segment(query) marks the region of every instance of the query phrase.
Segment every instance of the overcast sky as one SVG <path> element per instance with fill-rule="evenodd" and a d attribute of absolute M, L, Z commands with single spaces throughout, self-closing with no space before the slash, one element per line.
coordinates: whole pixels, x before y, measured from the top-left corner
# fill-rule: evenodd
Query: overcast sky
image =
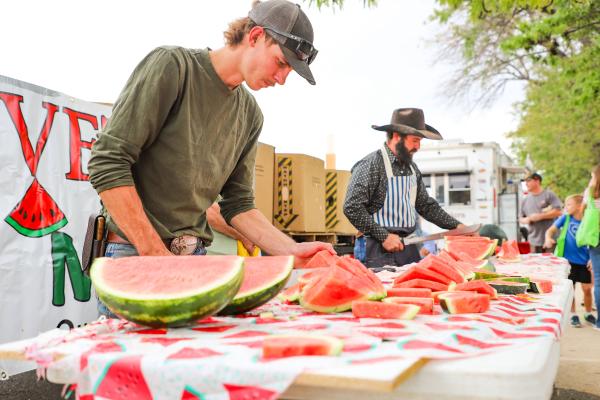
<path fill-rule="evenodd" d="M 325 159 L 329 141 L 333 143 L 339 169 L 347 169 L 366 154 L 380 147 L 385 134 L 371 129 L 371 124 L 388 124 L 393 108 L 418 107 L 424 109 L 427 123 L 439 130 L 446 139 L 461 139 L 466 142 L 497 141 L 508 151 L 510 143 L 504 135 L 517 126 L 511 104 L 522 99 L 523 92 L 518 85 L 508 87 L 503 96 L 490 108 L 469 113 L 466 104 L 450 104 L 441 94 L 439 88 L 451 69 L 447 60 L 436 60 L 436 47 L 432 40 L 437 27 L 427 20 L 434 8 L 434 1 L 379 0 L 379 5 L 371 9 L 363 8 L 363 0 L 347 0 L 343 10 L 321 9 L 299 2 L 313 23 L 318 56 L 312 66 L 317 85 L 311 86 L 295 73 L 291 73 L 285 86 L 254 91 L 265 117 L 261 141 L 275 146 L 278 152 L 304 153 Z M 198 48 L 223 46 L 222 34 L 231 20 L 247 14 L 252 0 L 86 1 L 20 1 L 3 2 L 0 20 L 4 36 L 0 44 L 0 74 L 58 91 L 87 101 L 114 102 L 133 68 L 154 46 L 175 45 Z"/>

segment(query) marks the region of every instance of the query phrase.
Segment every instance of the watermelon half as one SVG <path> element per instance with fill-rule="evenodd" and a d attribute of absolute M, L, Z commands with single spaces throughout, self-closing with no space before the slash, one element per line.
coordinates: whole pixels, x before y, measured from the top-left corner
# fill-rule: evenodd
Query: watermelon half
<path fill-rule="evenodd" d="M 112 312 L 129 321 L 153 327 L 182 326 L 217 312 L 227 305 L 236 294 L 242 282 L 244 258 L 236 256 L 168 256 L 166 257 L 147 257 L 97 258 L 91 268 L 91 278 L 99 297 Z"/>
<path fill-rule="evenodd" d="M 244 268 L 244 278 L 241 286 L 238 292 L 232 300 L 224 309 L 220 311 L 219 315 L 233 315 L 240 314 L 260 306 L 264 304 L 276 296 L 284 287 L 291 274 L 293 268 L 294 260 L 294 256 L 262 256 L 260 257 L 250 257 L 245 259 Z"/>

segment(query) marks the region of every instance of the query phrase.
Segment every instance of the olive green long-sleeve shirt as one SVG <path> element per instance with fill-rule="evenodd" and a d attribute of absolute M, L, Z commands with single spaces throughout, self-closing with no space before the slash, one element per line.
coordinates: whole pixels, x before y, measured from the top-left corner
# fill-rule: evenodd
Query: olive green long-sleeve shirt
<path fill-rule="evenodd" d="M 91 183 L 98 193 L 120 186 L 135 186 L 151 223 L 164 240 L 184 234 L 197 235 L 209 243 L 213 238 L 206 220 L 205 210 L 222 194 L 221 211 L 227 222 L 236 215 L 254 208 L 253 175 L 257 142 L 263 123 L 262 113 L 253 96 L 241 85 L 231 91 L 216 74 L 206 50 L 194 50 L 175 47 L 160 47 L 151 52 L 135 69 L 115 104 L 111 118 L 92 148 L 92 155 L 88 165 Z M 124 237 L 108 214 L 108 228 Z"/>

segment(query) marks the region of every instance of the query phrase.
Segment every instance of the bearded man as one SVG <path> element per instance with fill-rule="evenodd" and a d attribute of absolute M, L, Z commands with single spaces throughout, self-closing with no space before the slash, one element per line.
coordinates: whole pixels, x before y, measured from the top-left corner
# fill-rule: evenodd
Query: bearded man
<path fill-rule="evenodd" d="M 422 138 L 442 140 L 441 134 L 434 128 L 426 124 L 423 111 L 416 108 L 401 108 L 393 111 L 391 123 L 383 126 L 372 126 L 375 130 L 387 132 L 387 139 L 382 148 L 368 155 L 354 165 L 344 205 L 344 212 L 349 220 L 366 238 L 366 266 L 374 268 L 390 265 L 399 266 L 419 261 L 420 257 L 416 245 L 404 246 L 402 239 L 415 231 L 418 215 L 444 229 L 453 229 L 464 225 L 444 211 L 434 198 L 429 197 L 423 182 L 421 173 L 411 157 L 419 150 Z"/>

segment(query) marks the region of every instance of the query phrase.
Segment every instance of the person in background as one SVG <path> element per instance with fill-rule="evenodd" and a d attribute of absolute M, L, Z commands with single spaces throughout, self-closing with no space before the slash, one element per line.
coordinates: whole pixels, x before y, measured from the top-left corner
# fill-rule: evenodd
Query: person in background
<path fill-rule="evenodd" d="M 364 264 L 366 260 L 366 239 L 363 233 L 362 232 L 358 232 L 355 239 L 354 248 L 354 253 L 353 251 L 354 258 L 360 261 Z"/>
<path fill-rule="evenodd" d="M 600 331 L 600 236 L 598 246 L 589 248 L 590 262 L 592 269 L 593 290 L 596 308 L 597 312 L 595 329 Z M 595 208 L 600 210 L 600 163 L 592 169 L 590 182 L 584 193 L 584 203 L 586 207 L 594 206 Z M 594 204 L 588 204 L 590 197 Z"/>
<path fill-rule="evenodd" d="M 583 195 L 570 195 L 565 200 L 565 214 L 556 220 L 550 228 L 546 231 L 544 247 L 551 248 L 556 244 L 555 238 L 561 229 L 566 229 L 563 257 L 568 260 L 571 266 L 571 270 L 568 278 L 572 281 L 575 289 L 577 281 L 581 284 L 583 295 L 585 312 L 584 319 L 592 325 L 596 325 L 596 319 L 592 314 L 592 285 L 591 266 L 589 260 L 589 252 L 587 247 L 577 247 L 576 238 L 576 234 L 581 222 L 583 215 Z M 571 307 L 571 326 L 576 327 L 581 327 L 580 317 L 576 314 L 575 299 L 573 299 Z"/>
<path fill-rule="evenodd" d="M 545 233 L 550 227 L 554 219 L 558 218 L 561 214 L 562 204 L 556 195 L 548 189 L 542 188 L 542 176 L 535 172 L 526 178 L 526 183 L 528 191 L 528 195 L 523 200 L 521 204 L 521 217 L 518 221 L 524 225 L 528 225 L 528 240 L 531 246 L 531 253 L 540 253 L 544 252 L 543 244 L 544 246 Z M 552 249 L 547 250 L 552 252 Z"/>
<path fill-rule="evenodd" d="M 428 195 L 420 172 L 412 157 L 419 149 L 422 138 L 441 140 L 442 136 L 436 129 L 426 124 L 423 110 L 416 108 L 401 108 L 393 111 L 390 125 L 373 126 L 373 129 L 386 132 L 386 140 L 380 149 L 369 154 L 354 165 L 344 204 L 344 212 L 350 223 L 366 235 L 366 266 L 373 268 L 403 265 L 419 261 L 420 257 L 417 245 L 404 246 L 402 239 L 415 231 L 418 215 L 444 229 L 451 229 L 464 226 L 441 208 L 437 201 Z"/>

